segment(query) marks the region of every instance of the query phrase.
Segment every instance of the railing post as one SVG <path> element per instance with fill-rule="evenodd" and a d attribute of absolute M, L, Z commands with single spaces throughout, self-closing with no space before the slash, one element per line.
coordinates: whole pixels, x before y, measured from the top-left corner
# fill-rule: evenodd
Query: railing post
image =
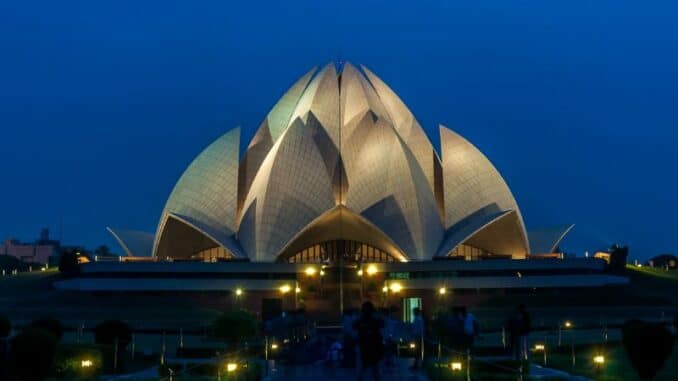
<path fill-rule="evenodd" d="M 501 337 L 502 345 L 505 350 L 507 346 L 506 338 L 506 334 L 505 327 L 502 326 Z"/>
<path fill-rule="evenodd" d="M 269 357 L 268 353 L 269 349 L 268 336 L 265 336 L 265 340 L 264 343 L 265 347 L 264 351 L 265 357 L 265 375 L 268 375 L 269 373 Z"/>
<path fill-rule="evenodd" d="M 471 381 L 471 368 L 470 370 L 471 362 L 471 353 L 470 349 L 467 349 L 466 352 L 466 371 L 467 381 Z"/>
<path fill-rule="evenodd" d="M 421 348 L 420 349 L 420 361 L 419 363 L 422 368 L 424 365 L 425 349 L 424 347 L 425 345 L 423 332 L 420 337 L 420 344 Z"/>
<path fill-rule="evenodd" d="M 440 338 L 438 341 L 438 345 L 437 362 L 436 360 L 437 366 L 437 373 L 438 375 L 437 380 L 441 381 L 440 380 L 442 379 L 442 373 L 440 359 L 441 361 L 441 352 L 442 348 Z"/>

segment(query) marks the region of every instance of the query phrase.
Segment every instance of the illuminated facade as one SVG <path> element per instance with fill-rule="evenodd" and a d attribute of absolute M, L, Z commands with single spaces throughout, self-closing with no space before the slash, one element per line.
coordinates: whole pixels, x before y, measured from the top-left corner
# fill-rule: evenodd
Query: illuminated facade
<path fill-rule="evenodd" d="M 407 262 L 449 257 L 464 259 L 500 258 L 523 259 L 530 255 L 530 243 L 519 208 L 507 184 L 493 165 L 478 149 L 460 135 L 444 126 L 439 127 L 441 150 L 437 152 L 413 114 L 390 88 L 368 69 L 347 63 L 339 68 L 332 63 L 319 70 L 315 68 L 304 75 L 282 96 L 263 121 L 241 157 L 241 134 L 238 128 L 228 131 L 199 154 L 178 180 L 165 205 L 154 238 L 112 231 L 129 256 L 149 256 L 158 258 L 214 260 L 248 260 L 254 262 L 324 263 L 341 261 L 356 262 Z M 556 247 L 546 242 L 539 247 Z M 125 237 L 132 237 L 133 243 L 126 243 Z"/>

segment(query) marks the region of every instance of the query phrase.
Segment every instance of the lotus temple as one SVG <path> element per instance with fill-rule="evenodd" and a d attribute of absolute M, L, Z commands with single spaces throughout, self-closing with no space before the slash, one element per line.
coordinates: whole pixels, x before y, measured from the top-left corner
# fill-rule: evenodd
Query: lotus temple
<path fill-rule="evenodd" d="M 145 292 L 218 293 L 248 300 L 248 304 L 265 315 L 273 311 L 302 306 L 310 310 L 354 307 L 367 299 L 390 304 L 425 305 L 435 298 L 461 296 L 489 289 L 504 292 L 540 289 L 599 287 L 625 283 L 626 279 L 606 273 L 604 261 L 593 258 L 566 258 L 558 247 L 573 225 L 528 231 L 519 207 L 505 179 L 477 147 L 449 127 L 439 125 L 440 150 L 435 149 L 425 131 L 407 106 L 385 82 L 363 66 L 331 63 L 322 68 L 314 68 L 298 79 L 270 110 L 249 143 L 241 141 L 241 128 L 231 128 L 201 151 L 180 176 L 167 200 L 154 233 L 108 228 L 126 254 L 115 261 L 96 261 L 83 265 L 80 277 L 59 282 L 56 287 L 73 290 L 105 292 Z"/>

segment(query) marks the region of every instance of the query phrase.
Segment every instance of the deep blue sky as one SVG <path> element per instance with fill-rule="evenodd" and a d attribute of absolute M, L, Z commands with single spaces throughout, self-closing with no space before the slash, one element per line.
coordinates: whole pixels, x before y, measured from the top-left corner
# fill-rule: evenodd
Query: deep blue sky
<path fill-rule="evenodd" d="M 678 204 L 675 146 L 678 139 L 678 2 L 608 0 L 588 1 L 290 1 L 250 2 L 84 1 L 79 2 L 4 0 L 0 7 L 0 235 L 32 240 L 44 225 L 57 234 L 62 219 L 64 241 L 94 246 L 105 242 L 120 251 L 104 229 L 108 225 L 152 231 L 174 182 L 199 150 L 228 129 L 241 124 L 248 139 L 276 100 L 296 78 L 314 65 L 341 58 L 368 66 L 392 87 L 410 107 L 438 146 L 437 123 L 443 123 L 464 135 L 486 153 L 505 176 L 519 203 L 529 228 L 575 222 L 577 226 L 563 247 L 580 254 L 619 241 L 630 245 L 632 259 L 675 250 Z"/>

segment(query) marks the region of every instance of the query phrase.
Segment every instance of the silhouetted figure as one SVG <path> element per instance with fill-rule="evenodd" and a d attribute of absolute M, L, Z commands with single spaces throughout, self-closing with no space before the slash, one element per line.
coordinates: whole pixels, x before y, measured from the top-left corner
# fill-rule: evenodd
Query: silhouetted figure
<path fill-rule="evenodd" d="M 344 353 L 342 366 L 349 368 L 354 368 L 356 365 L 356 356 L 357 334 L 353 327 L 354 323 L 359 316 L 357 308 L 345 311 L 342 321 L 343 341 L 343 349 Z"/>
<path fill-rule="evenodd" d="M 526 309 L 525 305 L 520 304 L 505 323 L 505 327 L 509 337 L 509 349 L 511 356 L 514 360 L 527 359 L 528 353 L 528 337 L 531 330 L 531 319 L 529 314 Z"/>
<path fill-rule="evenodd" d="M 449 338 L 449 344 L 452 349 L 457 352 L 461 352 L 465 351 L 465 347 L 464 326 L 464 319 L 462 307 L 458 306 L 454 306 L 451 311 L 447 319 L 446 324 L 446 330 L 448 334 Z"/>
<path fill-rule="evenodd" d="M 424 339 L 425 327 L 423 317 L 420 308 L 414 308 L 413 310 L 414 318 L 411 324 L 411 331 L 413 340 L 416 342 L 416 345 L 419 350 L 415 355 L 413 364 L 411 368 L 416 370 L 421 364 L 421 351 L 424 344 Z"/>
<path fill-rule="evenodd" d="M 520 355 L 524 360 L 528 360 L 529 346 L 529 334 L 532 328 L 531 325 L 531 318 L 524 304 L 520 304 L 517 309 L 520 320 L 519 335 Z"/>
<path fill-rule="evenodd" d="M 472 350 L 474 346 L 475 339 L 479 334 L 479 326 L 477 321 L 475 317 L 472 313 L 468 312 L 466 307 L 463 305 L 460 309 L 461 318 L 463 322 L 463 343 L 465 351 L 468 352 Z"/>
<path fill-rule="evenodd" d="M 379 366 L 379 362 L 383 356 L 384 351 L 383 340 L 381 332 L 384 325 L 383 321 L 375 316 L 375 310 L 373 305 L 370 301 L 363 303 L 360 317 L 354 324 L 354 328 L 358 334 L 358 342 L 360 349 L 360 356 L 361 362 L 358 374 L 358 381 L 362 380 L 364 374 L 368 369 L 372 372 L 374 380 L 380 381 Z"/>

